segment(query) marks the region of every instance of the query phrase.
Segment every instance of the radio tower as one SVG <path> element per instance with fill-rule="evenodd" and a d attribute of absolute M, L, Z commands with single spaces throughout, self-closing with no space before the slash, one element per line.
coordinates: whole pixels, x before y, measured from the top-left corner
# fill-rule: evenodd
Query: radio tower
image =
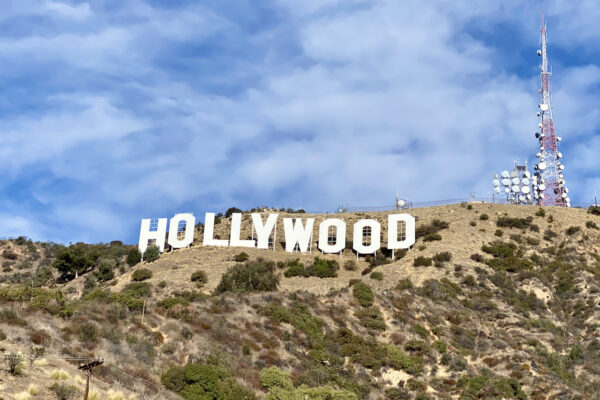
<path fill-rule="evenodd" d="M 542 119 L 538 126 L 542 132 L 536 132 L 535 136 L 540 140 L 540 150 L 535 156 L 540 160 L 534 167 L 535 172 L 533 178 L 534 197 L 538 205 L 570 207 L 570 201 L 563 174 L 564 166 L 561 162 L 562 155 L 558 148 L 558 143 L 562 139 L 555 135 L 551 103 L 551 90 L 549 80 L 551 73 L 548 69 L 547 46 L 546 28 L 542 12 L 541 31 L 541 49 L 536 52 L 542 57 L 541 70 L 541 99 L 538 115 Z"/>

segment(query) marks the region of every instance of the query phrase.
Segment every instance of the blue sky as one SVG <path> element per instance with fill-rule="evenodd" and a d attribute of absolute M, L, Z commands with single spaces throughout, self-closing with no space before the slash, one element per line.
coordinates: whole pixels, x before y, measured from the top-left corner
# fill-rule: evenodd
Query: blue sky
<path fill-rule="evenodd" d="M 140 218 L 168 217 L 178 212 L 203 212 L 268 205 L 330 211 L 346 199 L 352 206 L 380 206 L 392 202 L 396 191 L 416 202 L 488 194 L 493 173 L 510 167 L 515 159 L 534 161 L 539 79 L 537 50 L 542 7 L 547 17 L 555 121 L 566 166 L 565 173 L 573 204 L 588 204 L 600 187 L 600 111 L 597 100 L 600 90 L 600 6 L 594 1 L 571 2 L 559 1 L 463 1 L 259 0 L 235 1 L 111 0 L 82 2 L 61 0 L 5 0 L 0 18 L 0 204 L 0 236 L 26 235 L 37 240 L 72 241 L 136 241 Z"/>

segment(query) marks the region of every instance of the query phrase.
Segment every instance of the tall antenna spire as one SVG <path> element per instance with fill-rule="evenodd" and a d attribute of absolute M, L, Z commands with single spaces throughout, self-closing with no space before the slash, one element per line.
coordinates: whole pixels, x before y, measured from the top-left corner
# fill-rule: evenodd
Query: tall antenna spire
<path fill-rule="evenodd" d="M 551 73 L 548 67 L 546 26 L 543 12 L 541 22 L 541 49 L 537 53 L 542 57 L 541 70 L 541 101 L 538 114 L 541 120 L 538 126 L 542 132 L 536 132 L 535 136 L 540 140 L 540 150 L 535 156 L 540 160 L 534 167 L 535 173 L 533 179 L 534 195 L 538 205 L 570 207 L 570 200 L 568 196 L 568 189 L 564 186 L 565 182 L 563 173 L 564 167 L 560 160 L 562 155 L 558 148 L 558 142 L 562 139 L 555 134 L 551 103 L 551 90 L 549 80 Z"/>

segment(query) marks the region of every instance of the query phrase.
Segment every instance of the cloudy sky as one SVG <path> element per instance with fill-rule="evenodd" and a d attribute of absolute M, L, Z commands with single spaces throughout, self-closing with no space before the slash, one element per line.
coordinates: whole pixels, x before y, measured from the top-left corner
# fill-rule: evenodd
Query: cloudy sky
<path fill-rule="evenodd" d="M 140 218 L 172 216 L 175 212 L 192 212 L 199 217 L 203 212 L 268 205 L 329 211 L 345 200 L 352 206 L 379 206 L 392 203 L 397 191 L 414 202 L 489 195 L 492 174 L 512 166 L 513 159 L 532 160 L 538 146 L 534 136 L 537 124 L 540 11 L 547 16 L 554 114 L 566 165 L 565 174 L 573 204 L 588 204 L 600 187 L 600 55 L 600 5 L 595 1 L 547 1 L 295 0 L 94 0 L 86 2 L 59 0 L 3 0 L 0 21 L 0 236 L 26 235 L 37 240 L 72 241 L 136 241 Z"/>

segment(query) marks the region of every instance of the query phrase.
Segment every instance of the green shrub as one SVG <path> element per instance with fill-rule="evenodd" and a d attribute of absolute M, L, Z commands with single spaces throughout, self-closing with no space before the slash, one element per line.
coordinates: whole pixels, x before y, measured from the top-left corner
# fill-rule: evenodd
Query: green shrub
<path fill-rule="evenodd" d="M 353 260 L 349 260 L 344 263 L 344 269 L 350 271 L 355 271 L 358 267 L 357 263 Z"/>
<path fill-rule="evenodd" d="M 431 266 L 432 264 L 432 260 L 433 259 L 422 256 L 418 256 L 420 257 L 415 258 L 413 262 L 413 264 L 415 267 L 420 266 Z"/>
<path fill-rule="evenodd" d="M 564 232 L 568 235 L 571 236 L 581 231 L 581 227 L 575 226 L 571 226 Z"/>
<path fill-rule="evenodd" d="M 248 260 L 249 260 L 249 255 L 245 252 L 241 252 L 234 256 L 234 261 L 239 262 L 244 262 Z"/>
<path fill-rule="evenodd" d="M 470 226 L 476 226 L 477 225 L 476 221 L 470 221 Z"/>
<path fill-rule="evenodd" d="M 269 390 L 274 387 L 285 389 L 292 389 L 293 385 L 292 380 L 290 374 L 283 371 L 277 367 L 273 366 L 273 367 L 263 369 L 260 373 L 260 377 L 261 383 L 265 389 Z"/>
<path fill-rule="evenodd" d="M 595 222 L 593 221 L 586 221 L 586 227 L 589 229 L 594 229 L 598 230 L 599 228 Z"/>
<path fill-rule="evenodd" d="M 200 399 L 220 399 L 243 400 L 254 400 L 255 396 L 236 382 L 222 366 L 215 365 L 191 363 L 181 367 L 173 367 L 167 370 L 161 376 L 161 383 L 168 389 L 177 393 L 185 399 L 193 400 Z"/>
<path fill-rule="evenodd" d="M 0 341 L 6 340 L 7 338 L 7 336 L 5 332 L 1 329 L 0 330 Z"/>
<path fill-rule="evenodd" d="M 426 339 L 429 335 L 429 331 L 421 325 L 418 325 L 418 324 L 414 326 L 414 329 L 415 333 L 416 333 L 424 339 Z"/>
<path fill-rule="evenodd" d="M 546 213 L 544 209 L 542 208 L 540 208 L 536 211 L 535 216 L 540 217 L 545 217 L 546 215 Z"/>
<path fill-rule="evenodd" d="M 375 280 L 382 281 L 384 277 L 383 273 L 379 271 L 375 271 L 370 274 L 370 278 Z"/>
<path fill-rule="evenodd" d="M 593 215 L 600 215 L 600 206 L 596 205 L 595 205 L 588 207 L 588 213 L 592 214 Z"/>
<path fill-rule="evenodd" d="M 185 307 L 189 305 L 190 303 L 187 299 L 180 297 L 169 297 L 171 298 L 166 298 L 158 302 L 157 305 L 162 308 L 167 310 L 171 308 L 176 305 L 180 305 Z"/>
<path fill-rule="evenodd" d="M 54 383 L 48 387 L 49 391 L 55 395 L 57 400 L 68 400 L 73 399 L 80 396 L 80 391 L 75 386 L 64 383 Z"/>
<path fill-rule="evenodd" d="M 23 364 L 24 358 L 22 354 L 13 352 L 13 353 L 3 355 L 5 363 L 7 367 L 10 374 L 13 375 L 17 375 L 21 373 L 21 369 Z"/>
<path fill-rule="evenodd" d="M 417 375 L 421 374 L 423 370 L 423 366 L 424 362 L 420 357 L 412 356 L 408 355 L 402 351 L 399 347 L 388 343 L 385 347 L 387 358 L 386 363 L 392 368 L 398 370 L 403 370 L 409 374 L 413 375 Z"/>
<path fill-rule="evenodd" d="M 365 283 L 361 281 L 352 286 L 353 290 L 353 294 L 354 298 L 358 301 L 360 305 L 364 307 L 368 307 L 372 306 L 374 301 L 374 297 L 373 292 L 370 286 Z"/>
<path fill-rule="evenodd" d="M 489 215 L 484 213 L 480 215 L 479 219 L 482 220 L 489 220 Z"/>
<path fill-rule="evenodd" d="M 504 227 L 521 229 L 525 229 L 530 227 L 532 223 L 533 219 L 532 217 L 522 218 L 514 218 L 503 216 L 498 218 L 497 225 L 499 227 Z"/>
<path fill-rule="evenodd" d="M 452 254 L 449 252 L 442 252 L 436 254 L 432 257 L 434 264 L 437 267 L 442 267 L 446 261 L 447 262 L 448 262 L 452 260 Z"/>
<path fill-rule="evenodd" d="M 443 342 L 439 341 L 436 341 L 433 343 L 433 347 L 441 354 L 442 354 L 446 353 L 447 349 L 447 345 Z"/>
<path fill-rule="evenodd" d="M 415 238 L 423 237 L 434 234 L 441 230 L 449 228 L 449 223 L 435 219 L 430 224 L 418 226 L 415 230 Z M 435 240 L 441 240 L 441 235 L 439 239 L 432 239 Z M 434 235 L 430 237 L 435 237 Z"/>
<path fill-rule="evenodd" d="M 247 292 L 274 291 L 278 288 L 280 277 L 276 272 L 276 263 L 259 258 L 253 261 L 248 261 L 243 264 L 237 264 L 231 267 L 223 274 L 220 282 L 215 290 L 215 294 L 221 294 L 227 292 Z"/>
<path fill-rule="evenodd" d="M 233 213 L 240 213 L 244 212 L 240 209 L 236 207 L 230 207 L 225 213 L 224 217 L 226 218 L 230 218 Z M 245 261 L 247 260 L 242 260 Z"/>
<path fill-rule="evenodd" d="M 134 272 L 131 277 L 131 280 L 137 282 L 143 281 L 151 278 L 153 274 L 152 273 L 149 269 L 143 268 L 135 271 Z"/>
<path fill-rule="evenodd" d="M 191 274 L 191 278 L 190 278 L 192 282 L 196 282 L 199 284 L 203 284 L 207 283 L 208 279 L 207 274 L 203 271 L 196 271 Z"/>
<path fill-rule="evenodd" d="M 440 241 L 443 239 L 439 233 L 429 233 L 423 237 L 423 241 L 425 242 Z"/>
<path fill-rule="evenodd" d="M 97 342 L 98 330 L 94 324 L 89 322 L 83 322 L 85 323 L 78 324 L 75 329 L 79 338 L 80 342 Z"/>
<path fill-rule="evenodd" d="M 395 288 L 397 290 L 409 290 L 413 288 L 414 286 L 410 278 L 406 278 L 399 280 L 399 281 Z"/>
<path fill-rule="evenodd" d="M 160 249 L 155 245 L 152 245 L 148 246 L 143 255 L 143 260 L 147 262 L 153 262 L 159 259 L 160 255 Z"/>
<path fill-rule="evenodd" d="M 361 325 L 369 329 L 382 330 L 386 330 L 386 325 L 382 315 L 380 311 L 377 307 L 367 307 L 369 308 L 364 308 L 356 312 L 355 315 L 359 320 Z"/>
<path fill-rule="evenodd" d="M 131 267 L 139 263 L 142 259 L 142 255 L 137 247 L 134 247 L 130 248 L 127 254 L 126 260 L 127 264 Z"/>
<path fill-rule="evenodd" d="M 292 277 L 296 276 L 307 277 L 315 276 L 320 278 L 337 277 L 337 271 L 339 268 L 339 263 L 335 260 L 320 259 L 319 257 L 316 257 L 311 265 L 305 266 L 296 259 L 288 263 L 288 269 L 283 273 L 287 277 Z"/>
<path fill-rule="evenodd" d="M 494 234 L 499 237 L 503 236 L 504 233 L 503 230 L 499 229 L 497 229 Z"/>
<path fill-rule="evenodd" d="M 367 262 L 371 268 L 374 268 L 381 265 L 389 264 L 391 261 L 391 259 L 387 257 L 380 251 L 374 256 L 367 256 L 366 259 Z"/>

